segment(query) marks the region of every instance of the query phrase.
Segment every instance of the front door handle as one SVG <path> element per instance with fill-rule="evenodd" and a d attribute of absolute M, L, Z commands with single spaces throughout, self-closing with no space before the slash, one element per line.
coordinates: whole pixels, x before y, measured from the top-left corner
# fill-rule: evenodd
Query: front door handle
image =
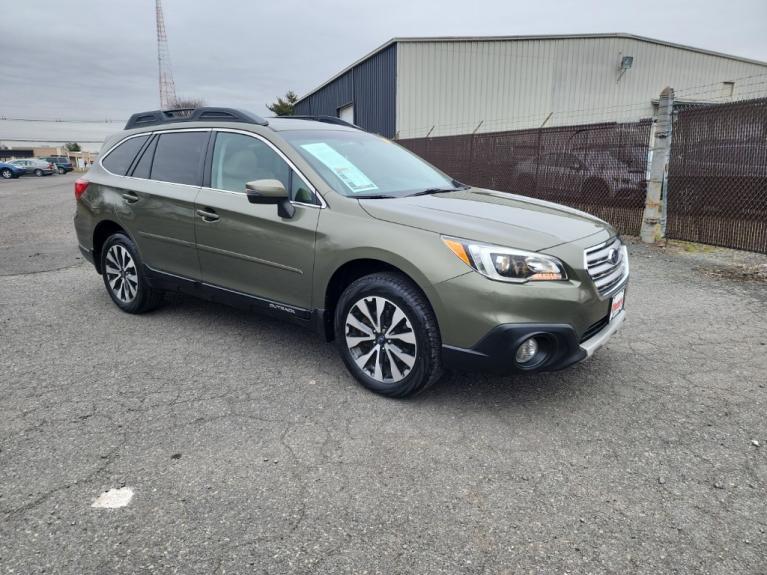
<path fill-rule="evenodd" d="M 131 192 L 127 192 L 122 194 L 122 198 L 128 203 L 134 203 L 140 200 L 139 199 L 139 198 L 135 193 Z"/>
<path fill-rule="evenodd" d="M 205 222 L 213 222 L 218 221 L 220 217 L 215 211 L 210 208 L 206 208 L 204 209 L 197 209 L 196 212 Z"/>

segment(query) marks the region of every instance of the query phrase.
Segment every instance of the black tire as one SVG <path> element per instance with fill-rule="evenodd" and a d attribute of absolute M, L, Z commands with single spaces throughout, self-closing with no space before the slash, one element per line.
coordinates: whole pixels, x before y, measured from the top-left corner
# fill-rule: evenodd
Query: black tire
<path fill-rule="evenodd" d="M 108 237 L 101 250 L 100 263 L 104 284 L 113 302 L 124 312 L 134 314 L 144 313 L 156 308 L 161 304 L 163 297 L 163 292 L 152 288 L 148 285 L 143 269 L 141 257 L 133 241 L 125 233 L 119 232 Z M 127 260 L 115 254 L 123 254 L 122 249 L 129 254 L 132 265 L 128 264 L 124 266 L 125 274 L 118 278 L 108 272 L 122 266 Z M 133 276 L 136 280 L 131 280 L 128 276 Z M 115 258 L 119 264 L 115 266 Z"/>
<path fill-rule="evenodd" d="M 5 168 L 0 171 L 0 176 L 4 179 L 11 179 L 15 177 L 11 169 L 7 168 Z"/>
<path fill-rule="evenodd" d="M 58 174 L 60 175 L 64 175 L 66 172 L 64 168 L 59 167 L 57 170 Z"/>
<path fill-rule="evenodd" d="M 442 374 L 441 351 L 441 338 L 435 315 L 428 301 L 418 287 L 403 275 L 393 272 L 383 272 L 365 276 L 351 283 L 342 294 L 336 307 L 334 320 L 336 345 L 346 366 L 354 377 L 366 388 L 381 395 L 398 398 L 414 395 L 439 380 Z M 406 375 L 397 381 L 383 381 L 372 376 L 357 364 L 354 353 L 347 342 L 347 317 L 354 305 L 368 301 L 375 296 L 386 302 L 380 316 L 380 324 L 384 324 L 384 316 L 390 312 L 389 320 L 397 307 L 406 315 L 403 322 L 396 323 L 407 330 L 407 335 L 414 336 L 415 344 L 411 349 L 415 358 Z M 407 369 L 406 365 L 396 360 L 394 368 L 390 363 L 394 357 L 401 358 L 401 342 L 396 334 L 390 336 L 398 347 L 389 347 L 392 340 L 381 340 L 380 345 L 375 343 L 385 330 L 373 337 L 366 351 L 378 348 L 371 358 L 373 362 L 382 361 L 382 370 L 388 369 L 390 378 L 395 378 L 394 369 L 402 376 Z M 390 325 L 391 333 L 395 332 L 396 325 Z M 370 331 L 379 331 L 375 327 Z M 367 355 L 360 352 L 359 356 Z"/>
<path fill-rule="evenodd" d="M 40 177 L 44 175 L 42 170 L 40 169 L 35 169 L 34 171 L 34 175 L 38 177 Z"/>

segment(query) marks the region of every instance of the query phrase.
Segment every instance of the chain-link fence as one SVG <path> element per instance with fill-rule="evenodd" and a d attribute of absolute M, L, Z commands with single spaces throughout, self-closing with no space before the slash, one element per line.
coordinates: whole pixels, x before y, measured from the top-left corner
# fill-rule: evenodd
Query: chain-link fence
<path fill-rule="evenodd" d="M 611 223 L 620 233 L 639 234 L 645 201 L 652 120 L 635 123 L 614 123 L 400 140 L 402 144 L 462 182 L 561 203 L 592 213 Z M 767 98 L 722 104 L 675 108 L 667 186 L 667 237 L 767 253 Z"/>
<path fill-rule="evenodd" d="M 547 128 L 518 131 L 400 140 L 402 144 L 458 180 L 474 185 L 538 198 L 568 205 L 596 215 L 610 222 L 622 233 L 639 234 L 645 197 L 647 165 L 651 120 L 632 123 L 616 123 Z"/>
<path fill-rule="evenodd" d="M 667 237 L 767 253 L 767 98 L 679 110 L 673 124 L 667 188 Z"/>

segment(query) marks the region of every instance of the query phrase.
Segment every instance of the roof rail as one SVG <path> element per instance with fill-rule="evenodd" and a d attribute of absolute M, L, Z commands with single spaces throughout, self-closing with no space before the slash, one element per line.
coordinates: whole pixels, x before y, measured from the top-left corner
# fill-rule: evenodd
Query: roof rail
<path fill-rule="evenodd" d="M 341 125 L 357 129 L 362 130 L 359 126 L 343 120 L 337 117 L 328 115 L 293 115 L 291 116 L 283 116 L 280 118 L 289 119 L 295 119 L 315 121 L 322 122 L 330 124 Z"/>
<path fill-rule="evenodd" d="M 125 126 L 125 130 L 169 123 L 205 121 L 223 121 L 249 123 L 267 126 L 268 121 L 252 113 L 231 108 L 211 107 L 201 107 L 199 108 L 185 108 L 166 110 L 158 110 L 136 113 L 131 116 Z"/>

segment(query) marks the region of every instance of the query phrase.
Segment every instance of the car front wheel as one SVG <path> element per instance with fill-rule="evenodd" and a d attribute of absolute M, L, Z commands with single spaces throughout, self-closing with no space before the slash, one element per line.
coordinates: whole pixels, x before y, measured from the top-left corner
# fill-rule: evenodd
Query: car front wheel
<path fill-rule="evenodd" d="M 135 314 L 147 312 L 157 307 L 162 301 L 162 292 L 154 289 L 149 286 L 144 273 L 140 256 L 134 243 L 126 234 L 118 232 L 108 237 L 101 250 L 101 269 L 105 286 L 112 300 L 122 311 Z"/>
<path fill-rule="evenodd" d="M 59 167 L 57 170 L 58 174 L 63 175 L 66 173 L 64 169 L 64 168 Z"/>
<path fill-rule="evenodd" d="M 435 316 L 425 296 L 409 279 L 397 273 L 385 272 L 362 277 L 348 286 L 341 296 L 335 311 L 335 339 L 343 361 L 353 376 L 364 386 L 374 392 L 391 397 L 404 397 L 418 393 L 439 379 L 441 375 L 441 339 Z"/>
<path fill-rule="evenodd" d="M 13 174 L 12 170 L 6 168 L 0 171 L 0 176 L 4 179 L 9 179 L 13 178 Z"/>

